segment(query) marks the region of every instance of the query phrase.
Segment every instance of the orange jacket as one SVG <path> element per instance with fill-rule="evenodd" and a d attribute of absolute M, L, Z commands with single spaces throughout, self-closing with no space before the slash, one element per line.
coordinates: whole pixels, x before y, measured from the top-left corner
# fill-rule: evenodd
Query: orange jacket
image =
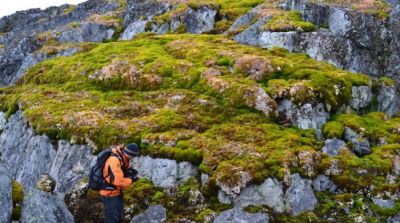
<path fill-rule="evenodd" d="M 120 195 L 122 190 L 127 187 L 133 183 L 132 179 L 128 178 L 125 178 L 123 172 L 122 168 L 130 168 L 130 163 L 127 164 L 123 167 L 122 155 L 121 148 L 115 148 L 111 151 L 118 156 L 111 156 L 107 159 L 103 170 L 103 174 L 106 178 L 105 179 L 107 183 L 110 183 L 116 187 L 116 189 L 112 190 L 100 190 L 100 195 L 103 196 L 116 196 Z M 110 180 L 113 176 L 113 182 L 110 182 Z"/>

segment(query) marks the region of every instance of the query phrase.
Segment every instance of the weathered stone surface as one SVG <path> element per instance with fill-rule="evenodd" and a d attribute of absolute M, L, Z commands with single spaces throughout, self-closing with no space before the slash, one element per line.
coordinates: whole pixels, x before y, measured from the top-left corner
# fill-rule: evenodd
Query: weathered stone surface
<path fill-rule="evenodd" d="M 241 190 L 245 188 L 250 181 L 251 179 L 249 172 L 241 170 L 242 169 L 237 169 L 235 174 L 235 178 L 238 180 L 234 183 L 222 181 L 218 176 L 216 180 L 216 184 L 221 190 L 221 191 L 225 193 L 228 197 L 233 198 L 237 197 L 241 192 Z"/>
<path fill-rule="evenodd" d="M 213 223 L 242 223 L 246 222 L 250 223 L 267 223 L 269 222 L 269 218 L 267 214 L 261 213 L 256 213 L 252 214 L 244 212 L 241 208 L 234 208 L 223 212 L 215 219 Z"/>
<path fill-rule="evenodd" d="M 63 43 L 68 42 L 100 42 L 104 40 L 108 40 L 111 39 L 115 31 L 107 26 L 102 24 L 93 23 L 89 22 L 90 23 L 85 23 L 79 24 L 76 28 L 69 26 L 61 28 L 56 30 L 56 32 L 60 33 L 56 38 L 59 42 Z"/>
<path fill-rule="evenodd" d="M 346 127 L 345 129 L 344 136 L 345 140 L 352 143 L 352 151 L 359 156 L 361 156 L 369 154 L 372 152 L 370 144 L 368 140 L 355 132 L 350 128 Z"/>
<path fill-rule="evenodd" d="M 271 18 L 270 16 L 268 17 L 266 17 L 259 20 L 241 33 L 235 36 L 234 39 L 236 41 L 240 43 L 245 44 L 251 45 L 258 46 L 260 35 L 261 37 L 261 32 L 260 30 L 264 24 L 265 25 Z"/>
<path fill-rule="evenodd" d="M 38 180 L 36 184 L 36 188 L 42 191 L 49 193 L 53 192 L 55 188 L 56 184 L 56 182 L 50 177 L 52 176 L 46 175 L 41 175 Z"/>
<path fill-rule="evenodd" d="M 128 26 L 121 35 L 120 40 L 130 40 L 134 38 L 137 34 L 145 32 L 145 28 L 147 21 L 138 20 L 128 25 Z"/>
<path fill-rule="evenodd" d="M 371 87 L 367 86 L 353 86 L 352 89 L 352 97 L 350 101 L 350 105 L 356 110 L 367 107 L 371 102 L 373 97 L 373 95 Z"/>
<path fill-rule="evenodd" d="M 188 178 L 196 176 L 198 169 L 189 163 L 185 162 L 179 164 L 174 160 L 162 159 L 158 158 L 154 159 L 148 156 L 140 157 L 136 157 L 132 160 L 132 164 L 134 168 L 138 170 L 138 176 L 147 178 L 151 180 L 156 186 L 167 187 L 171 187 L 175 186 L 179 183 L 185 182 Z"/>
<path fill-rule="evenodd" d="M 56 180 L 57 184 L 55 190 L 58 192 L 64 193 L 71 190 L 81 179 L 89 174 L 90 168 L 95 162 L 95 156 L 91 155 L 91 150 L 89 146 L 81 145 L 73 145 L 66 141 L 60 140 L 57 144 L 57 152 L 54 158 L 49 174 Z"/>
<path fill-rule="evenodd" d="M 322 147 L 322 152 L 329 155 L 330 156 L 334 156 L 338 155 L 340 150 L 345 147 L 346 147 L 346 143 L 342 140 L 335 138 L 333 139 L 327 139 L 323 148 Z"/>
<path fill-rule="evenodd" d="M 128 0 L 127 3 L 127 12 L 124 18 L 124 23 L 125 27 L 134 22 L 140 20 L 149 20 L 156 16 L 164 13 L 172 9 L 173 6 L 167 3 L 159 2 L 161 1 L 149 0 Z"/>
<path fill-rule="evenodd" d="M 400 213 L 392 217 L 390 217 L 387 219 L 387 223 L 400 223 Z"/>
<path fill-rule="evenodd" d="M 38 190 L 32 189 L 24 193 L 24 198 L 22 206 L 21 217 L 21 222 L 38 223 L 46 222 L 49 223 L 73 222 L 74 218 L 67 208 L 62 197 L 58 195 L 52 195 L 45 192 Z"/>
<path fill-rule="evenodd" d="M 292 32 L 262 32 L 258 41 L 258 46 L 263 48 L 267 48 L 269 49 L 275 47 L 279 47 L 288 49 L 291 52 L 297 52 L 299 51 L 300 43 L 300 37 L 299 33 L 291 31 Z"/>
<path fill-rule="evenodd" d="M 285 99 L 280 101 L 278 106 L 279 118 L 280 120 L 284 120 L 284 122 L 288 122 L 302 129 L 321 129 L 322 125 L 328 121 L 329 117 L 329 113 L 325 109 L 323 104 L 319 103 L 315 106 L 309 103 L 307 103 L 299 107 L 293 104 L 290 100 Z"/>
<path fill-rule="evenodd" d="M 388 199 L 372 198 L 373 203 L 380 207 L 381 208 L 389 209 L 394 208 L 395 204 L 394 200 Z"/>
<path fill-rule="evenodd" d="M 337 188 L 337 187 L 327 176 L 323 175 L 318 175 L 317 178 L 314 179 L 312 183 L 314 190 L 319 191 L 326 191 L 335 192 Z"/>
<path fill-rule="evenodd" d="M 253 205 L 257 206 L 261 205 L 265 205 L 273 209 L 277 212 L 283 212 L 285 208 L 284 203 L 284 195 L 283 191 L 282 186 L 276 179 L 268 178 L 260 185 L 252 185 L 244 189 L 243 190 L 238 197 L 233 200 L 235 206 L 245 207 L 249 205 Z"/>
<path fill-rule="evenodd" d="M 17 181 L 21 183 L 25 187 L 34 186 L 39 176 L 44 174 L 48 174 L 51 166 L 51 164 L 56 152 L 48 137 L 35 135 L 33 129 L 28 126 L 22 115 L 22 111 L 19 111 L 10 117 L 9 121 L 0 137 L 0 147 L 2 154 L 3 160 L 5 160 L 10 167 L 11 173 L 15 176 Z"/>
<path fill-rule="evenodd" d="M 285 200 L 287 209 L 292 215 L 296 216 L 304 212 L 314 210 L 318 202 L 312 189 L 311 186 L 312 183 L 311 180 L 304 179 L 303 180 L 299 174 L 293 174 L 291 178 L 291 183 L 285 194 Z"/>
<path fill-rule="evenodd" d="M 167 218 L 166 213 L 166 209 L 161 205 L 155 205 L 151 206 L 143 213 L 134 217 L 131 221 L 131 223 L 160 223 L 165 222 Z"/>
<path fill-rule="evenodd" d="M 5 127 L 7 123 L 6 116 L 5 118 L 5 113 L 1 112 L 0 113 L 0 131 L 4 131 L 3 130 Z"/>
<path fill-rule="evenodd" d="M 12 176 L 10 173 L 9 168 L 5 162 L 1 161 L 0 162 L 0 206 L 2 210 L 0 213 L 0 222 L 10 222 L 11 220 L 11 216 L 13 207 L 12 200 Z"/>
<path fill-rule="evenodd" d="M 378 104 L 378 110 L 384 112 L 390 116 L 394 116 L 396 113 L 400 112 L 400 95 L 395 86 L 389 86 L 381 85 L 379 94 L 377 98 Z"/>
<path fill-rule="evenodd" d="M 205 32 L 210 31 L 214 28 L 215 19 L 216 13 L 217 15 L 217 10 L 211 9 L 207 7 L 203 6 L 200 6 L 199 8 L 195 10 L 191 8 L 187 11 L 184 20 L 185 25 L 187 29 L 187 32 L 197 34 Z"/>

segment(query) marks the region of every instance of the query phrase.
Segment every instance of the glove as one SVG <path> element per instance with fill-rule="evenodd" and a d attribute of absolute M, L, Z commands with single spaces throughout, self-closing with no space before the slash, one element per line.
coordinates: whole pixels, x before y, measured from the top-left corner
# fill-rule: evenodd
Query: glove
<path fill-rule="evenodd" d="M 137 178 L 138 171 L 136 169 L 130 168 L 128 169 L 124 172 L 125 177 L 132 179 L 133 182 L 134 180 L 134 182 L 140 179 L 139 178 L 138 176 Z"/>

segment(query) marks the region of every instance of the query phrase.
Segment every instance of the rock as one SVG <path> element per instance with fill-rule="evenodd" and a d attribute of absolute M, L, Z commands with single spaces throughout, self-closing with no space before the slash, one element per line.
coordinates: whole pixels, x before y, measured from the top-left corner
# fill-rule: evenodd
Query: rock
<path fill-rule="evenodd" d="M 190 177 L 194 177 L 198 171 L 197 167 L 194 166 L 189 163 L 185 162 L 179 164 L 174 160 L 162 159 L 158 158 L 154 159 L 148 156 L 143 156 L 139 157 L 135 157 L 132 161 L 132 166 L 139 171 L 138 177 L 144 177 L 150 179 L 156 186 L 167 187 L 172 187 L 178 185 L 178 183 L 182 183 L 187 181 Z"/>
<path fill-rule="evenodd" d="M 204 32 L 211 31 L 214 27 L 215 19 L 216 13 L 217 15 L 217 10 L 211 9 L 205 6 L 200 6 L 199 8 L 195 10 L 191 8 L 187 11 L 184 20 L 185 25 L 188 33 L 199 34 Z"/>
<path fill-rule="evenodd" d="M 201 181 L 202 185 L 207 185 L 209 180 L 209 175 L 204 173 L 202 173 L 201 176 Z"/>
<path fill-rule="evenodd" d="M 245 188 L 248 182 L 250 182 L 251 178 L 250 174 L 246 171 L 244 171 L 238 168 L 236 172 L 234 177 L 235 181 L 234 183 L 230 182 L 226 182 L 217 177 L 216 181 L 216 185 L 220 187 L 220 188 L 225 194 L 231 198 L 234 198 L 238 196 L 243 188 Z"/>
<path fill-rule="evenodd" d="M 129 25 L 124 31 L 119 39 L 120 40 L 130 40 L 134 38 L 137 34 L 145 32 L 145 27 L 148 21 L 145 21 L 139 20 L 129 24 Z"/>
<path fill-rule="evenodd" d="M 124 18 L 124 23 L 125 27 L 134 22 L 140 20 L 149 20 L 156 16 L 160 15 L 172 9 L 172 5 L 154 0 L 128 0 L 127 3 L 127 10 L 126 14 Z"/>
<path fill-rule="evenodd" d="M 319 191 L 324 191 L 335 192 L 337 188 L 337 187 L 327 176 L 323 175 L 318 175 L 317 178 L 314 179 L 312 183 L 314 190 Z"/>
<path fill-rule="evenodd" d="M 381 208 L 390 209 L 395 207 L 395 202 L 393 200 L 389 199 L 388 200 L 377 198 L 372 198 L 373 203 L 380 207 Z"/>
<path fill-rule="evenodd" d="M 11 173 L 15 176 L 17 181 L 21 183 L 25 187 L 34 186 L 40 175 L 48 174 L 56 153 L 55 149 L 50 140 L 47 136 L 43 136 L 35 135 L 33 129 L 29 127 L 24 118 L 21 111 L 18 111 L 10 117 L 9 122 L 4 129 L 0 137 L 0 146 L 3 160 L 9 165 Z"/>
<path fill-rule="evenodd" d="M 70 26 L 64 27 L 55 31 L 56 33 L 60 33 L 56 38 L 59 42 L 63 43 L 70 42 L 102 42 L 103 40 L 107 40 L 111 39 L 115 31 L 106 25 L 94 23 L 88 22 L 90 23 L 84 23 L 80 24 L 75 28 Z"/>
<path fill-rule="evenodd" d="M 326 123 L 329 118 L 329 113 L 325 109 L 323 103 L 318 103 L 315 107 L 309 103 L 307 103 L 299 107 L 293 104 L 290 100 L 285 99 L 277 103 L 278 107 L 279 119 L 292 124 L 302 129 L 321 129 L 324 123 Z"/>
<path fill-rule="evenodd" d="M 399 176 L 400 174 L 400 156 L 396 155 L 393 160 L 392 163 L 393 164 L 392 167 L 392 171 L 395 175 Z"/>
<path fill-rule="evenodd" d="M 242 44 L 252 45 L 254 46 L 258 46 L 261 33 L 261 28 L 272 18 L 269 16 L 259 20 L 251 26 L 243 31 L 243 32 L 239 34 L 234 37 L 234 40 Z"/>
<path fill-rule="evenodd" d="M 11 220 L 12 211 L 13 207 L 12 198 L 12 176 L 6 163 L 2 161 L 0 161 L 0 206 L 2 207 L 2 211 L 0 213 L 0 222 L 10 222 Z"/>
<path fill-rule="evenodd" d="M 372 152 L 368 139 L 364 138 L 360 135 L 355 132 L 350 128 L 346 127 L 345 129 L 344 136 L 345 140 L 352 143 L 352 150 L 356 155 L 361 156 L 369 154 Z"/>
<path fill-rule="evenodd" d="M 387 223 L 400 223 L 400 213 L 398 213 L 398 214 L 392 217 L 390 217 L 387 219 Z"/>
<path fill-rule="evenodd" d="M 269 218 L 267 214 L 261 213 L 256 213 L 252 214 L 244 212 L 241 208 L 234 208 L 223 212 L 215 219 L 213 223 L 242 223 L 246 222 L 250 223 L 267 223 L 269 222 Z"/>
<path fill-rule="evenodd" d="M 303 20 L 314 24 L 319 27 L 328 25 L 329 15 L 329 6 L 325 5 L 315 4 L 317 3 L 306 2 L 308 3 L 304 3 L 303 13 Z"/>
<path fill-rule="evenodd" d="M 239 29 L 241 27 L 251 24 L 252 21 L 256 18 L 257 14 L 252 10 L 252 11 L 241 16 L 237 19 L 235 21 L 230 27 L 228 30 L 229 31 L 235 31 Z"/>
<path fill-rule="evenodd" d="M 359 110 L 359 109 L 367 107 L 371 102 L 373 97 L 373 95 L 371 87 L 367 86 L 353 86 L 352 89 L 352 97 L 350 101 L 350 104 L 354 109 Z"/>
<path fill-rule="evenodd" d="M 262 87 L 253 87 L 255 88 L 250 88 L 246 90 L 243 96 L 246 104 L 248 106 L 262 112 L 263 113 L 268 117 L 275 117 L 277 112 L 276 109 L 276 103 L 265 91 Z"/>
<path fill-rule="evenodd" d="M 65 199 L 64 199 L 68 208 L 72 213 L 75 216 L 77 216 L 79 211 L 80 205 L 80 200 L 81 202 L 83 196 L 85 195 L 89 188 L 88 187 L 89 183 L 88 185 L 87 179 L 85 180 L 81 180 L 80 182 L 76 183 L 74 187 L 65 194 Z"/>
<path fill-rule="evenodd" d="M 300 35 L 296 32 L 290 31 L 292 32 L 262 32 L 258 42 L 258 46 L 263 48 L 267 48 L 270 49 L 274 47 L 279 47 L 287 49 L 291 52 L 297 52 L 299 51 L 300 43 Z"/>
<path fill-rule="evenodd" d="M 5 118 L 5 113 L 1 112 L 0 113 L 0 132 L 3 131 L 3 130 L 5 127 L 7 123 L 6 116 Z"/>
<path fill-rule="evenodd" d="M 285 200 L 288 212 L 289 211 L 294 217 L 304 212 L 309 211 L 313 211 L 315 208 L 318 202 L 311 187 L 312 182 L 310 180 L 302 179 L 299 174 L 293 174 L 291 178 L 291 183 L 285 194 Z"/>
<path fill-rule="evenodd" d="M 24 193 L 24 197 L 21 214 L 21 222 L 40 223 L 44 222 L 49 223 L 69 222 L 73 222 L 75 220 L 65 204 L 62 197 L 58 195 L 52 195 L 45 192 L 38 190 L 32 189 Z"/>
<path fill-rule="evenodd" d="M 243 189 L 239 196 L 233 200 L 234 206 L 245 207 L 251 205 L 259 206 L 264 205 L 274 209 L 275 211 L 280 213 L 284 211 L 284 195 L 283 191 L 282 186 L 276 179 L 268 178 L 260 185 L 252 185 Z"/>
<path fill-rule="evenodd" d="M 389 86 L 381 85 L 379 94 L 377 98 L 378 104 L 378 110 L 384 112 L 389 116 L 393 116 L 400 111 L 400 95 L 395 86 Z"/>
<path fill-rule="evenodd" d="M 338 155 L 341 149 L 346 147 L 346 143 L 342 140 L 335 138 L 333 139 L 327 139 L 323 148 L 322 147 L 322 152 L 326 154 L 328 154 L 328 156 L 334 156 Z"/>
<path fill-rule="evenodd" d="M 59 140 L 57 144 L 57 152 L 54 158 L 49 174 L 57 181 L 56 190 L 58 192 L 64 193 L 73 189 L 76 183 L 80 181 L 83 177 L 88 176 L 91 166 L 93 166 L 95 161 L 95 156 L 91 155 L 91 150 L 89 146 L 81 145 L 73 145 L 68 142 L 63 140 Z"/>
<path fill-rule="evenodd" d="M 41 176 L 40 176 L 36 184 L 36 188 L 45 192 L 50 193 L 54 191 L 56 184 L 56 182 L 52 179 L 50 175 L 43 175 Z"/>
<path fill-rule="evenodd" d="M 152 205 L 143 213 L 134 217 L 131 221 L 131 223 L 160 223 L 165 222 L 167 218 L 166 213 L 166 209 L 161 205 Z"/>

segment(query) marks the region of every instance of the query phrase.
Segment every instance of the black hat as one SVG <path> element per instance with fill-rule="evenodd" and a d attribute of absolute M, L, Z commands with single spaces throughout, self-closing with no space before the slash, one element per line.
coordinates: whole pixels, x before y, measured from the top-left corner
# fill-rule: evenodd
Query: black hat
<path fill-rule="evenodd" d="M 139 155 L 140 154 L 140 150 L 137 144 L 135 143 L 132 143 L 128 144 L 125 148 L 124 146 L 123 153 L 126 154 L 128 157 L 133 158 L 135 156 Z"/>

